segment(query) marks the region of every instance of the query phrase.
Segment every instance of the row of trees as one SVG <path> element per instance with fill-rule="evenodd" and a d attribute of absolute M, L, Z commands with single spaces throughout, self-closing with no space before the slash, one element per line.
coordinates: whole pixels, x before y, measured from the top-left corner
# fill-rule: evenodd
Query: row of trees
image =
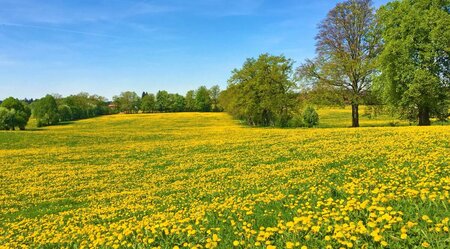
<path fill-rule="evenodd" d="M 143 92 L 140 98 L 135 92 L 128 91 L 123 92 L 118 96 L 113 96 L 113 108 L 119 112 L 130 113 L 137 113 L 140 111 L 144 113 L 163 112 L 183 112 L 187 111 L 190 112 L 195 111 L 204 112 L 208 112 L 212 111 L 217 112 L 223 110 L 219 103 L 220 88 L 216 84 L 209 89 L 203 85 L 196 90 L 191 90 L 187 92 L 185 96 L 178 94 L 170 93 L 164 90 L 159 91 L 155 94 Z"/>
<path fill-rule="evenodd" d="M 370 0 L 348 0 L 336 5 L 319 25 L 319 31 L 316 37 L 316 57 L 305 61 L 298 69 L 293 70 L 292 61 L 282 56 L 261 55 L 258 59 L 247 59 L 241 69 L 235 69 L 228 83 L 228 87 L 222 94 L 220 100 L 226 111 L 252 125 L 271 125 L 286 126 L 295 118 L 298 105 L 305 101 L 319 98 L 329 104 L 350 104 L 352 108 L 352 127 L 359 127 L 359 104 L 388 104 L 402 117 L 414 121 L 418 120 L 418 125 L 430 125 L 430 118 L 447 119 L 450 105 L 450 6 L 448 0 L 401 0 L 391 2 L 377 10 L 372 7 Z M 299 85 L 301 91 L 295 91 Z"/>
<path fill-rule="evenodd" d="M 107 99 L 101 96 L 95 95 L 90 95 L 87 93 L 80 93 L 76 95 L 71 95 L 63 98 L 61 95 L 48 95 L 38 100 L 31 103 L 31 107 L 33 115 L 37 120 L 37 126 L 45 126 L 58 124 L 59 122 L 75 120 L 88 118 L 114 113 L 108 106 Z"/>
<path fill-rule="evenodd" d="M 21 100 L 10 97 L 1 102 L 0 109 L 0 130 L 14 130 L 17 128 L 24 130 L 31 115 L 36 118 L 38 127 L 44 126 L 55 125 L 61 122 L 88 118 L 121 112 L 128 113 L 133 113 L 174 112 L 195 111 L 206 112 L 223 110 L 219 103 L 220 88 L 216 85 L 209 89 L 204 86 L 199 87 L 197 90 L 188 91 L 185 97 L 179 94 L 173 94 L 163 90 L 158 91 L 156 95 L 143 92 L 141 98 L 134 92 L 128 91 L 114 97 L 112 102 L 108 101 L 105 97 L 83 93 L 63 97 L 57 94 L 49 95 L 37 100 Z"/>

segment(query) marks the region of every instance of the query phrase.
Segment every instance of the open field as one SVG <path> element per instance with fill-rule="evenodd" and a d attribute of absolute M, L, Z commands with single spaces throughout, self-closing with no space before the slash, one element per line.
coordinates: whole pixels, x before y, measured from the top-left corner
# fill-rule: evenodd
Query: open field
<path fill-rule="evenodd" d="M 340 248 L 412 248 L 416 247 L 449 248 L 450 188 L 450 126 L 412 127 L 395 127 L 304 129 L 251 128 L 240 126 L 225 113 L 179 113 L 175 114 L 148 114 L 107 116 L 24 132 L 0 132 L 0 248 L 87 248 L 177 248 L 275 248 Z"/>

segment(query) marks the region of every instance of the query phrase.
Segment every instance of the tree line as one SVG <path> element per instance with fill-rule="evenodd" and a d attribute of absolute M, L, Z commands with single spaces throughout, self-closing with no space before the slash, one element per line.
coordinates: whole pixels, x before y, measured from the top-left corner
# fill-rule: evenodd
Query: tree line
<path fill-rule="evenodd" d="M 352 107 L 352 127 L 359 127 L 359 105 L 363 104 L 388 106 L 401 117 L 422 125 L 430 125 L 432 117 L 444 121 L 449 117 L 450 95 L 450 5 L 448 0 L 400 0 L 391 2 L 376 10 L 370 0 L 347 0 L 336 5 L 319 24 L 316 39 L 316 57 L 305 61 L 298 69 L 293 69 L 293 61 L 286 57 L 263 54 L 256 59 L 252 58 L 246 60 L 241 68 L 233 71 L 226 90 L 221 95 L 222 104 L 227 112 L 251 125 L 274 126 L 299 126 L 299 108 L 315 102 L 343 105 L 348 104 Z"/>
<path fill-rule="evenodd" d="M 224 110 L 219 103 L 219 95 L 221 91 L 219 85 L 215 85 L 208 89 L 206 86 L 201 86 L 197 89 L 188 91 L 185 96 L 175 93 L 170 93 L 165 90 L 159 90 L 156 94 L 145 92 L 143 92 L 139 98 L 137 93 L 130 91 L 123 92 L 119 95 L 113 97 L 112 108 L 118 112 L 131 113 L 136 113 L 141 112 L 145 113 L 162 112 L 219 112 Z"/>
<path fill-rule="evenodd" d="M 108 101 L 107 98 L 97 95 L 92 95 L 83 92 L 78 94 L 65 97 L 57 94 L 51 95 L 49 94 L 37 100 L 29 99 L 20 100 L 14 97 L 10 97 L 0 102 L 0 130 L 14 130 L 17 128 L 24 130 L 31 116 L 37 119 L 37 127 L 56 125 L 62 122 L 90 118 L 102 115 L 114 114 L 120 112 L 129 113 L 180 112 L 209 112 L 211 111 L 218 112 L 223 110 L 218 101 L 220 90 L 219 86 L 215 85 L 208 89 L 206 86 L 202 86 L 195 90 L 188 91 L 186 96 L 170 93 L 164 90 L 159 91 L 155 94 L 145 92 L 139 97 L 135 92 L 127 91 L 113 97 L 113 101 Z"/>

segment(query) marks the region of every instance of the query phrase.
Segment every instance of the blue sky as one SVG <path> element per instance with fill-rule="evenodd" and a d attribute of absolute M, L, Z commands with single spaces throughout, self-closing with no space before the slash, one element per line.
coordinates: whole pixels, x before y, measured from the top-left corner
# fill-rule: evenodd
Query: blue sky
<path fill-rule="evenodd" d="M 247 57 L 257 57 L 260 53 L 282 54 L 300 63 L 306 58 L 313 57 L 317 24 L 338 1 L 322 0 L 312 1 L 290 0 L 143 0 L 0 0 L 0 100 L 9 96 L 38 98 L 48 93 L 58 93 L 65 96 L 83 91 L 104 96 L 108 98 L 127 90 L 136 91 L 139 95 L 142 91 L 155 92 L 161 89 L 182 94 L 201 85 L 211 86 L 217 84 L 225 88 L 232 69 L 240 67 Z M 385 4 L 388 0 L 375 0 L 374 6 Z"/>

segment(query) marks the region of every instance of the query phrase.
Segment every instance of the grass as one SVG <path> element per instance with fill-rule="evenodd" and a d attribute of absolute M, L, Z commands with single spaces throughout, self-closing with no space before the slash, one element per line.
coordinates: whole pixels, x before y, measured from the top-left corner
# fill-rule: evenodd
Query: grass
<path fill-rule="evenodd" d="M 240 125 L 224 113 L 187 113 L 165 114 L 115 115 L 77 121 L 63 126 L 46 127 L 27 132 L 0 132 L 0 248 L 152 248 L 184 248 L 302 248 L 340 248 L 383 248 L 449 248 L 448 230 L 450 214 L 449 126 L 415 127 L 417 126 L 342 128 L 349 125 L 349 109 L 319 109 L 322 129 L 283 129 L 249 128 Z M 375 126 L 388 124 L 392 120 L 382 116 L 375 119 L 361 119 L 361 126 Z"/>

